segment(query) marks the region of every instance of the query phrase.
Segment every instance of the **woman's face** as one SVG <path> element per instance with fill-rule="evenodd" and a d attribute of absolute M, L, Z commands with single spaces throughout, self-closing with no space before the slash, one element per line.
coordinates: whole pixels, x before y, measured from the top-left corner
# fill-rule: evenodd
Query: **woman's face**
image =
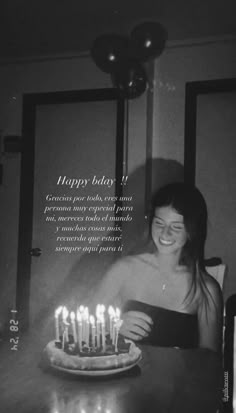
<path fill-rule="evenodd" d="M 155 209 L 155 213 L 152 222 L 151 230 L 152 238 L 159 252 L 168 254 L 173 253 L 180 253 L 188 238 L 184 223 L 184 218 L 174 209 L 170 206 L 163 207 L 159 207 Z"/>

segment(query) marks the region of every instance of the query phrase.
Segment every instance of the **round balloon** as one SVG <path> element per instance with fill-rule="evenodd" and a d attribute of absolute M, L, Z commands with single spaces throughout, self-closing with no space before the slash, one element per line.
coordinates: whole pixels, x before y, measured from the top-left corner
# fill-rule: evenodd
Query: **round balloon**
<path fill-rule="evenodd" d="M 112 73 L 115 69 L 118 63 L 120 63 L 125 56 L 128 48 L 128 38 L 126 37 L 114 34 L 109 34 L 105 35 L 102 35 L 96 38 L 91 49 L 91 55 L 94 61 L 99 68 L 103 71 L 108 73 Z"/>
<path fill-rule="evenodd" d="M 147 79 L 145 70 L 141 64 L 141 63 L 135 60 L 131 59 L 124 61 L 117 66 L 116 70 L 112 76 L 113 83 L 118 90 L 120 96 L 124 98 L 133 99 L 138 97 L 145 92 L 147 83 Z"/>
<path fill-rule="evenodd" d="M 138 25 L 132 30 L 130 37 L 129 50 L 130 55 L 137 59 L 141 61 L 145 61 L 152 58 L 160 56 L 164 49 L 168 35 L 166 30 L 160 23 L 156 22 L 145 22 Z"/>

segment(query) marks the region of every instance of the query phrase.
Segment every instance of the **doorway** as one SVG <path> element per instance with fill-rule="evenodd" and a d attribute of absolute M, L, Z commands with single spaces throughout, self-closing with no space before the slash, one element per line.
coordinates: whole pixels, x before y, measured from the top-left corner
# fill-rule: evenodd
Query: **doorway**
<path fill-rule="evenodd" d="M 227 277 L 224 287 L 224 299 L 236 291 L 236 281 L 234 277 L 234 269 L 236 265 L 234 246 L 236 242 L 236 223 L 235 214 L 236 192 L 236 119 L 235 115 L 236 99 L 236 79 L 221 79 L 219 80 L 187 83 L 186 87 L 185 126 L 185 163 L 184 167 L 185 181 L 195 184 L 202 192 L 207 202 L 209 218 L 208 223 L 208 235 L 206 245 L 206 257 L 218 256 L 228 267 Z"/>

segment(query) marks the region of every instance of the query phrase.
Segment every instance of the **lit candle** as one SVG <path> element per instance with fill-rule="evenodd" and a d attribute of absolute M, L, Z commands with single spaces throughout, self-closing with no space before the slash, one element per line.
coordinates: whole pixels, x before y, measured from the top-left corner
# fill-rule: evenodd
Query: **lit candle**
<path fill-rule="evenodd" d="M 106 324 L 105 313 L 106 309 L 105 305 L 101 304 L 100 308 L 100 312 L 101 316 L 104 320 L 104 328 L 106 328 Z"/>
<path fill-rule="evenodd" d="M 106 348 L 105 341 L 105 321 L 104 314 L 102 314 L 100 315 L 101 325 L 102 341 L 102 348 L 104 352 Z"/>
<path fill-rule="evenodd" d="M 67 319 L 69 312 L 65 306 L 64 306 L 62 310 L 62 318 L 64 323 L 68 322 L 67 321 Z"/>
<path fill-rule="evenodd" d="M 95 329 L 96 331 L 95 323 L 95 319 L 93 315 L 91 315 L 90 318 L 91 329 L 92 343 L 92 347 L 95 348 Z"/>
<path fill-rule="evenodd" d="M 65 306 L 64 305 L 62 312 L 62 316 L 64 327 L 65 336 L 65 340 L 68 342 L 69 341 L 68 328 L 69 322 L 68 324 L 67 319 L 69 312 Z"/>
<path fill-rule="evenodd" d="M 122 323 L 123 325 L 123 320 L 120 320 L 120 319 L 116 322 L 115 327 L 115 352 L 118 352 L 118 343 L 119 331 L 121 327 Z"/>
<path fill-rule="evenodd" d="M 100 327 L 101 322 L 100 319 L 100 304 L 98 304 L 96 308 L 96 329 L 97 343 L 97 347 L 100 347 L 101 346 L 100 339 L 101 330 Z"/>
<path fill-rule="evenodd" d="M 75 314 L 76 313 L 72 312 L 71 311 L 70 316 L 72 327 L 72 332 L 74 340 L 74 343 L 77 343 L 77 335 L 75 321 Z"/>
<path fill-rule="evenodd" d="M 114 322 L 112 332 L 112 344 L 114 344 L 116 348 L 117 346 L 118 337 L 120 326 L 119 322 L 120 320 L 120 315 L 121 313 L 119 308 L 115 308 L 117 309 L 114 312 Z"/>
<path fill-rule="evenodd" d="M 89 320 L 86 320 L 86 341 L 88 348 L 90 345 L 90 339 L 89 341 L 90 337 L 90 324 Z"/>
<path fill-rule="evenodd" d="M 55 329 L 56 337 L 56 341 L 59 341 L 60 339 L 60 332 L 59 319 L 59 315 L 61 314 L 63 307 L 62 306 L 58 307 L 55 311 Z"/>
<path fill-rule="evenodd" d="M 86 342 L 85 341 L 85 316 L 84 312 L 85 308 L 84 306 L 81 306 L 79 307 L 81 316 L 82 330 L 82 341 Z"/>
<path fill-rule="evenodd" d="M 84 331 L 84 340 L 88 347 L 89 345 L 89 314 L 88 307 L 85 307 L 83 315 L 83 319 L 84 321 L 83 325 Z"/>
<path fill-rule="evenodd" d="M 111 305 L 108 307 L 109 321 L 109 329 L 110 337 L 112 340 L 112 329 L 113 319 L 115 315 L 115 311 L 113 307 Z"/>
<path fill-rule="evenodd" d="M 82 304 L 81 306 L 80 304 L 79 309 L 82 319 L 81 318 L 82 328 L 82 341 L 86 341 L 84 339 L 85 328 L 84 330 L 84 318 L 83 316 L 85 308 Z"/>
<path fill-rule="evenodd" d="M 62 336 L 62 349 L 64 350 L 65 349 L 66 335 L 66 330 L 64 330 Z"/>
<path fill-rule="evenodd" d="M 114 321 L 116 314 L 116 313 L 113 307 L 111 306 L 110 305 L 108 309 L 109 319 L 109 329 L 110 337 L 112 341 L 112 342 L 114 345 L 113 341 L 114 341 L 113 337 L 114 333 Z"/>
<path fill-rule="evenodd" d="M 78 342 L 79 350 L 82 350 L 82 318 L 81 314 L 79 310 L 77 310 L 77 315 L 78 331 Z"/>

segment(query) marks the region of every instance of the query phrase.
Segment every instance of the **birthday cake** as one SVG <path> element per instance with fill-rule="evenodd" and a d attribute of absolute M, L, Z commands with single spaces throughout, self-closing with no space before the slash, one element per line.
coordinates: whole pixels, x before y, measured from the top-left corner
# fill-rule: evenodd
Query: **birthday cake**
<path fill-rule="evenodd" d="M 89 317 L 86 308 L 79 312 L 77 310 L 77 323 L 75 323 L 74 313 L 72 313 L 70 324 L 67 320 L 68 313 L 64 306 L 63 310 L 61 323 L 58 316 L 60 312 L 56 311 L 56 339 L 49 342 L 45 347 L 44 354 L 52 367 L 73 371 L 103 371 L 124 369 L 131 367 L 138 362 L 141 357 L 141 350 L 131 341 L 124 338 L 119 332 L 122 321 L 120 317 L 119 311 L 114 312 L 107 318 L 104 311 L 97 310 L 97 320 L 92 316 Z"/>
<path fill-rule="evenodd" d="M 130 366 L 136 363 L 140 359 L 141 351 L 133 342 L 125 342 L 118 348 L 118 352 L 116 352 L 108 345 L 105 352 L 94 351 L 76 354 L 73 350 L 67 350 L 67 352 L 58 347 L 58 344 L 54 341 L 50 341 L 45 348 L 45 352 L 50 362 L 53 367 L 60 367 L 69 370 L 90 370 L 94 371 L 99 370 L 111 370 Z"/>

